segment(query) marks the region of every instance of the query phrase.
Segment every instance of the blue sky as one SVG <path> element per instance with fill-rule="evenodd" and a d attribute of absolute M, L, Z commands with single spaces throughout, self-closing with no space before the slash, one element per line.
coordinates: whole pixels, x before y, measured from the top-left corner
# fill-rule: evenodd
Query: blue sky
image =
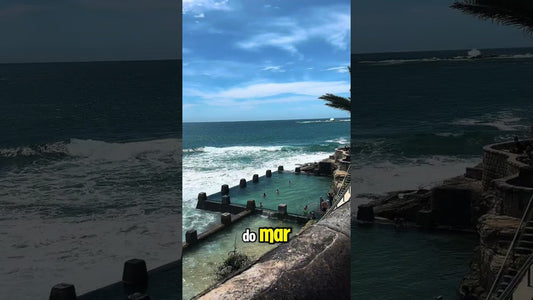
<path fill-rule="evenodd" d="M 348 113 L 328 107 L 318 97 L 326 92 L 349 97 L 350 79 L 347 67 L 350 63 L 350 2 L 345 0 L 339 1 L 224 0 L 184 0 L 183 5 L 183 115 L 186 122 L 257 120 L 333 118 L 349 117 Z"/>
<path fill-rule="evenodd" d="M 352 53 L 398 52 L 432 50 L 447 50 L 481 48 L 500 48 L 533 47 L 533 38 L 516 27 L 503 25 L 490 21 L 482 20 L 475 16 L 466 14 L 458 10 L 448 7 L 455 1 L 451 0 L 406 0 L 402 1 L 390 0 L 369 0 L 365 1 L 353 1 L 352 12 Z"/>

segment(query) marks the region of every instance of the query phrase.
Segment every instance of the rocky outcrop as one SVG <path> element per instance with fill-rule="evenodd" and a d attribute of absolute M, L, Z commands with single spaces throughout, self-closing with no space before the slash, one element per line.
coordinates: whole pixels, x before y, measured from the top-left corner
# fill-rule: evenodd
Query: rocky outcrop
<path fill-rule="evenodd" d="M 443 226 L 455 228 L 474 228 L 478 218 L 489 210 L 489 206 L 483 196 L 481 182 L 464 176 L 460 176 L 446 180 L 440 185 L 435 187 L 430 190 L 425 189 L 397 191 L 388 193 L 386 196 L 376 196 L 364 195 L 367 198 L 371 197 L 375 199 L 366 204 L 360 206 L 359 208 L 365 210 L 364 214 L 357 212 L 360 216 L 365 217 L 371 214 L 367 211 L 369 206 L 373 207 L 373 214 L 378 217 L 394 220 L 400 219 L 417 224 L 422 227 L 434 227 Z"/>
<path fill-rule="evenodd" d="M 478 247 L 476 247 L 473 258 L 470 265 L 471 271 L 463 280 L 462 286 L 468 286 L 481 299 L 485 297 L 491 286 L 504 260 L 510 243 L 519 225 L 520 220 L 512 217 L 490 214 L 486 214 L 479 219 L 477 228 L 479 233 L 480 243 Z"/>

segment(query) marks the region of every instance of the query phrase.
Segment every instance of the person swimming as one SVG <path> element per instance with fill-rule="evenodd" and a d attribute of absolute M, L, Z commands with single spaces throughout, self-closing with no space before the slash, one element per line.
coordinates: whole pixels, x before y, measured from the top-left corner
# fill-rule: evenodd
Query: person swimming
<path fill-rule="evenodd" d="M 279 189 L 276 189 L 276 194 L 279 194 Z"/>
<path fill-rule="evenodd" d="M 263 197 L 266 197 L 266 193 L 263 193 Z"/>

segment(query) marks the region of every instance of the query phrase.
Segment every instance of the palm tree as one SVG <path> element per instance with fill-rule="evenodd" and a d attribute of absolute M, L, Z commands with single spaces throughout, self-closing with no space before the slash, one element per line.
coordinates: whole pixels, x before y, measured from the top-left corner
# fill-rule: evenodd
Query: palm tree
<path fill-rule="evenodd" d="M 348 98 L 335 95 L 334 94 L 326 93 L 326 94 L 319 97 L 319 99 L 329 102 L 324 104 L 326 105 L 337 109 L 340 109 L 346 111 L 351 112 L 351 99 L 349 96 Z M 351 69 L 348 65 L 348 69 L 351 75 Z"/>
<path fill-rule="evenodd" d="M 461 10 L 466 13 L 475 15 L 483 19 L 493 20 L 504 25 L 514 25 L 519 27 L 530 33 L 533 33 L 533 2 L 525 0 L 463 0 L 454 2 L 451 6 L 452 8 Z"/>

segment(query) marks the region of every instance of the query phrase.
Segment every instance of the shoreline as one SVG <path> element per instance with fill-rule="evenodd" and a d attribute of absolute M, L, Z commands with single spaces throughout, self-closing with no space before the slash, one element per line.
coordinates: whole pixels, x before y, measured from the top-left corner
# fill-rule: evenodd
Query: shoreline
<path fill-rule="evenodd" d="M 495 293 L 512 293 L 506 281 L 500 282 L 505 278 L 510 277 L 516 285 L 519 280 L 517 271 L 525 266 L 520 265 L 520 261 L 506 259 L 512 248 L 514 254 L 519 256 L 529 252 L 528 240 L 520 244 L 514 253 L 513 244 L 520 231 L 527 230 L 518 226 L 520 219 L 526 217 L 524 211 L 533 192 L 532 174 L 533 169 L 523 161 L 528 157 L 523 153 L 516 154 L 512 152 L 514 145 L 512 141 L 483 146 L 483 162 L 473 167 L 467 167 L 464 174 L 444 180 L 429 190 L 424 189 L 393 191 L 383 195 L 364 194 L 365 197 L 373 200 L 358 206 L 357 213 L 352 212 L 352 221 L 361 226 L 371 226 L 375 224 L 390 225 L 396 228 L 419 229 L 439 232 L 443 231 L 476 234 L 479 239 L 470 263 L 469 270 L 457 288 L 459 295 L 463 296 L 465 287 L 480 299 L 485 298 L 490 291 L 497 291 L 493 288 L 498 284 L 499 290 Z"/>

